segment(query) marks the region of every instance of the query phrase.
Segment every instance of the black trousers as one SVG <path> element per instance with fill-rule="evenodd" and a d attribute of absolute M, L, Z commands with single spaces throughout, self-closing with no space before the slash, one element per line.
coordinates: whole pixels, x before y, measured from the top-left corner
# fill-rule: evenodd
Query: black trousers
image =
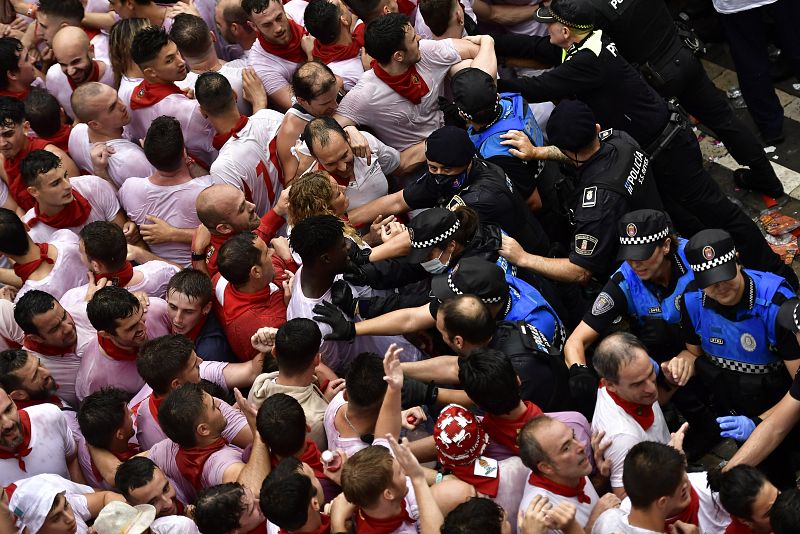
<path fill-rule="evenodd" d="M 768 13 L 773 20 L 777 39 L 783 55 L 793 67 L 796 76 L 800 76 L 800 34 L 796 25 L 800 19 L 800 3 L 796 0 L 779 0 L 772 4 L 731 14 L 720 14 L 720 19 L 728 39 L 731 55 L 735 63 L 742 95 L 755 122 L 763 135 L 776 135 L 782 131 L 783 119 L 783 109 L 777 96 L 769 73 L 768 42 L 767 30 L 763 18 Z"/>
<path fill-rule="evenodd" d="M 791 268 L 783 263 L 768 245 L 755 223 L 722 192 L 718 184 L 703 167 L 701 151 L 694 135 L 688 128 L 681 131 L 652 163 L 657 185 L 666 209 L 679 232 L 688 238 L 704 228 L 719 228 L 728 231 L 733 237 L 742 262 L 746 267 L 774 273 L 784 277 L 795 290 L 798 286 L 797 276 Z"/>
<path fill-rule="evenodd" d="M 766 190 L 778 192 L 782 190 L 782 186 L 763 150 L 762 144 L 755 135 L 735 114 L 724 93 L 711 82 L 700 60 L 696 58 L 688 48 L 683 47 L 674 57 L 662 65 L 658 65 L 657 69 L 664 81 L 664 86 L 656 89 L 666 98 L 677 97 L 684 108 L 714 132 L 718 138 L 723 142 L 733 158 L 741 165 L 749 167 Z"/>

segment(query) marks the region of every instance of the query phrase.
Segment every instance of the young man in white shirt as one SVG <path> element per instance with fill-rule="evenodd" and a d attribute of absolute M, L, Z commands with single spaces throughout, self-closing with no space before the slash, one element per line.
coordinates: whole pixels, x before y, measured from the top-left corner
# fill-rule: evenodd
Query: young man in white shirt
<path fill-rule="evenodd" d="M 229 43 L 236 43 L 244 52 L 243 58 L 246 60 L 251 48 L 256 39 L 256 31 L 250 26 L 248 16 L 242 8 L 240 0 L 218 0 L 216 5 L 215 16 L 216 25 L 218 30 L 224 39 Z"/>
<path fill-rule="evenodd" d="M 354 16 L 340 0 L 317 0 L 309 3 L 304 12 L 304 23 L 310 34 L 315 37 L 314 45 L 311 56 L 329 66 L 334 73 L 342 79 L 344 91 L 348 91 L 353 88 L 364 73 L 365 65 L 362 57 L 364 42 L 364 33 L 366 26 L 362 21 L 355 21 Z"/>
<path fill-rule="evenodd" d="M 123 137 L 123 128 L 132 121 L 127 108 L 113 88 L 100 83 L 92 82 L 81 85 L 72 93 L 71 102 L 75 117 L 80 123 L 73 126 L 69 140 L 69 152 L 83 174 L 94 174 L 112 182 L 118 190 L 129 176 L 149 176 L 156 170 L 148 161 L 140 145 Z"/>
<path fill-rule="evenodd" d="M 79 0 L 39 0 L 35 16 L 36 38 L 41 39 L 52 48 L 54 37 L 62 28 L 70 26 L 80 28 L 86 11 L 83 3 Z M 107 61 L 109 56 L 109 35 L 96 30 L 85 29 L 84 31 L 89 39 L 96 58 Z"/>
<path fill-rule="evenodd" d="M 80 27 L 68 26 L 58 31 L 53 40 L 52 45 L 56 63 L 49 68 L 46 77 L 47 90 L 55 96 L 61 106 L 70 117 L 75 117 L 70 100 L 71 95 L 76 88 L 83 84 L 91 82 L 98 82 L 110 86 L 114 85 L 114 74 L 110 64 L 104 61 L 94 59 L 92 46 L 88 37 Z"/>

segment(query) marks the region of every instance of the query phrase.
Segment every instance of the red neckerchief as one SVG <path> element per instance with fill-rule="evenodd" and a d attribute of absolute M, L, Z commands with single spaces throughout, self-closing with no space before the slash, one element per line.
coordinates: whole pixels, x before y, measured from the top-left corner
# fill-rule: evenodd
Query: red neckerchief
<path fill-rule="evenodd" d="M 135 110 L 153 106 L 168 96 L 175 94 L 181 94 L 185 96 L 185 92 L 173 83 L 151 83 L 144 80 L 135 87 L 131 97 L 130 106 L 131 110 Z"/>
<path fill-rule="evenodd" d="M 60 130 L 51 136 L 47 137 L 40 137 L 49 143 L 67 152 L 68 152 L 68 143 L 72 127 L 66 123 Z M 91 174 L 90 172 L 85 174 Z"/>
<path fill-rule="evenodd" d="M 11 91 L 7 89 L 3 90 L 0 90 L 0 96 L 6 96 L 14 98 L 21 101 L 25 100 L 30 92 L 30 87 L 26 88 L 21 91 Z"/>
<path fill-rule="evenodd" d="M 7 337 L 0 335 L 0 339 L 1 339 L 5 342 L 9 349 L 17 349 L 22 347 L 22 345 L 15 341 L 15 340 L 7 338 Z"/>
<path fill-rule="evenodd" d="M 330 534 L 330 524 L 331 522 L 330 517 L 324 514 L 320 513 L 321 523 L 320 527 L 318 529 L 306 531 L 293 531 L 293 534 Z M 288 531 L 279 528 L 279 534 L 288 534 Z"/>
<path fill-rule="evenodd" d="M 753 531 L 747 526 L 741 522 L 737 517 L 731 516 L 731 521 L 726 529 L 724 534 L 753 534 Z"/>
<path fill-rule="evenodd" d="M 15 274 L 25 283 L 34 271 L 40 267 L 43 263 L 54 264 L 54 260 L 48 256 L 48 251 L 49 245 L 46 243 L 39 243 L 35 245 L 39 248 L 40 258 L 27 262 L 14 264 L 13 269 Z"/>
<path fill-rule="evenodd" d="M 72 347 L 57 347 L 47 344 L 38 342 L 32 339 L 28 336 L 26 336 L 23 341 L 23 345 L 25 348 L 46 356 L 62 356 L 66 354 L 75 353 L 77 346 L 77 341 Z"/>
<path fill-rule="evenodd" d="M 307 437 L 306 440 L 304 450 L 302 454 L 299 458 L 300 461 L 310 466 L 314 472 L 317 479 L 326 479 L 327 477 L 324 472 L 323 465 L 321 459 L 321 454 L 315 442 L 311 439 Z"/>
<path fill-rule="evenodd" d="M 314 58 L 319 60 L 326 64 L 333 62 L 347 60 L 359 56 L 364 45 L 364 38 L 365 24 L 359 24 L 352 33 L 352 42 L 348 45 L 326 44 L 322 44 L 315 38 L 312 54 Z"/>
<path fill-rule="evenodd" d="M 106 273 L 95 273 L 95 281 L 105 278 L 109 281 L 111 281 L 113 285 L 120 287 L 126 287 L 134 275 L 133 266 L 130 261 L 125 261 L 124 265 L 119 270 Z"/>
<path fill-rule="evenodd" d="M 698 516 L 700 507 L 699 496 L 693 487 L 690 484 L 690 503 L 682 512 L 677 515 L 667 519 L 665 522 L 665 531 L 669 531 L 669 526 L 678 521 L 697 526 L 699 525 L 699 521 Z"/>
<path fill-rule="evenodd" d="M 637 422 L 643 430 L 647 431 L 653 424 L 655 419 L 652 405 L 643 405 L 630 402 L 623 399 L 607 388 L 605 389 L 613 401 Z"/>
<path fill-rule="evenodd" d="M 138 351 L 136 350 L 127 349 L 117 346 L 110 338 L 98 335 L 97 337 L 100 348 L 112 359 L 116 361 L 120 361 L 135 362 Z"/>
<path fill-rule="evenodd" d="M 247 533 L 248 534 L 267 534 L 268 532 L 266 525 L 266 521 L 261 523 L 256 527 Z"/>
<path fill-rule="evenodd" d="M 397 515 L 392 517 L 379 519 L 368 516 L 359 508 L 355 515 L 356 532 L 359 534 L 388 534 L 397 530 L 404 522 L 414 524 L 417 522 L 408 514 L 405 499 L 401 503 L 401 512 Z"/>
<path fill-rule="evenodd" d="M 14 400 L 14 403 L 18 410 L 21 410 L 33 406 L 44 404 L 54 404 L 60 408 L 64 408 L 61 399 L 54 395 L 52 395 L 45 399 L 34 400 L 29 398 L 25 400 Z"/>
<path fill-rule="evenodd" d="M 261 46 L 266 52 L 291 62 L 296 63 L 300 63 L 307 60 L 307 56 L 301 46 L 302 38 L 306 33 L 305 28 L 291 19 L 288 19 L 291 36 L 289 42 L 283 45 L 275 45 L 266 41 L 261 33 L 257 31 L 257 37 Z"/>
<path fill-rule="evenodd" d="M 220 150 L 225 143 L 232 137 L 239 138 L 235 135 L 243 129 L 250 119 L 246 116 L 240 115 L 239 119 L 232 129 L 225 133 L 218 133 L 213 136 L 212 143 L 213 147 L 217 150 Z"/>
<path fill-rule="evenodd" d="M 188 448 L 180 447 L 175 458 L 178 469 L 183 476 L 189 481 L 196 490 L 202 489 L 202 474 L 204 465 L 210 456 L 221 449 L 226 445 L 226 441 L 220 436 L 216 441 L 204 447 L 196 447 Z"/>
<path fill-rule="evenodd" d="M 500 479 L 499 466 L 497 476 L 493 477 L 488 477 L 476 475 L 474 471 L 474 462 L 467 465 L 445 465 L 446 469 L 459 479 L 472 485 L 479 492 L 490 497 L 497 497 Z M 480 457 L 476 462 L 486 461 Z"/>
<path fill-rule="evenodd" d="M 398 11 L 410 17 L 411 15 L 417 7 L 417 2 L 409 0 L 398 0 L 397 5 L 398 3 Z"/>
<path fill-rule="evenodd" d="M 229 282 L 224 289 L 224 301 L 223 305 L 224 313 L 227 321 L 233 321 L 256 305 L 262 305 L 267 302 L 272 292 L 269 284 L 261 290 L 251 293 L 246 293 L 238 290 Z"/>
<path fill-rule="evenodd" d="M 590 504 L 592 499 L 583 491 L 586 484 L 586 477 L 582 477 L 579 483 L 576 487 L 572 487 L 559 484 L 545 477 L 540 476 L 532 472 L 528 480 L 529 484 L 558 495 L 570 498 L 577 498 L 579 503 Z"/>
<path fill-rule="evenodd" d="M 189 331 L 184 335 L 190 339 L 195 344 L 200 332 L 206 323 L 208 319 L 208 314 L 204 314 L 195 326 Z"/>
<path fill-rule="evenodd" d="M 519 454 L 519 447 L 517 441 L 518 434 L 527 421 L 542 414 L 542 410 L 535 404 L 529 401 L 524 401 L 527 410 L 520 417 L 515 420 L 504 419 L 495 415 L 487 413 L 482 420 L 482 425 L 486 433 L 490 436 L 491 440 L 512 450 L 515 454 Z"/>
<path fill-rule="evenodd" d="M 98 82 L 100 78 L 100 64 L 97 60 L 92 60 L 92 71 L 89 77 L 84 83 L 94 82 Z M 78 87 L 69 76 L 66 76 L 69 85 L 73 91 Z"/>
<path fill-rule="evenodd" d="M 141 452 L 137 444 L 128 443 L 128 447 L 127 450 L 121 453 L 117 453 L 109 450 L 109 452 L 122 462 L 124 462 L 128 460 L 137 454 Z M 104 480 L 102 474 L 96 466 L 92 458 L 90 456 L 90 463 L 92 471 L 96 479 L 100 481 Z"/>
<path fill-rule="evenodd" d="M 210 275 L 213 276 L 218 272 L 217 263 L 217 253 L 221 246 L 234 234 L 212 234 L 210 240 L 210 244 L 206 251 L 206 262 Z"/>
<path fill-rule="evenodd" d="M 34 150 L 43 149 L 49 144 L 46 140 L 28 136 L 24 145 L 17 155 L 11 158 L 6 158 L 4 162 L 4 169 L 6 173 L 8 181 L 8 187 L 11 194 L 21 208 L 26 211 L 34 207 L 36 202 L 27 190 L 27 186 L 21 176 L 20 169 L 21 161 Z"/>
<path fill-rule="evenodd" d="M 371 67 L 376 76 L 401 96 L 415 104 L 419 104 L 424 96 L 430 91 L 426 82 L 418 73 L 415 65 L 410 66 L 407 71 L 399 75 L 391 75 L 384 70 L 376 60 L 371 61 Z"/>
<path fill-rule="evenodd" d="M 148 404 L 151 415 L 155 421 L 160 426 L 158 415 L 158 411 L 160 406 L 165 398 L 166 397 L 160 397 L 153 393 L 149 396 Z"/>
<path fill-rule="evenodd" d="M 92 29 L 90 28 L 82 27 L 83 30 L 89 39 L 90 41 L 95 37 L 100 34 L 99 30 Z"/>
<path fill-rule="evenodd" d="M 31 438 L 31 425 L 30 418 L 27 412 L 23 410 L 18 411 L 22 429 L 23 439 L 22 443 L 18 446 L 14 452 L 8 452 L 0 449 L 0 459 L 7 459 L 16 458 L 18 462 L 18 466 L 23 472 L 27 472 L 25 463 L 23 459 L 33 451 L 29 446 Z"/>
<path fill-rule="evenodd" d="M 42 222 L 54 228 L 69 228 L 84 225 L 88 219 L 92 209 L 91 204 L 80 192 L 73 188 L 72 193 L 74 198 L 72 202 L 63 207 L 59 212 L 51 216 L 40 213 L 38 201 L 34 206 L 34 217 L 26 223 L 31 228 L 40 222 Z"/>

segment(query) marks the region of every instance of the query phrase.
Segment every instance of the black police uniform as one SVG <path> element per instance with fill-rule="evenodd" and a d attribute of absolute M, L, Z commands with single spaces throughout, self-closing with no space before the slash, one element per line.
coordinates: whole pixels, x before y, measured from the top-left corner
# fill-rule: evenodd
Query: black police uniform
<path fill-rule="evenodd" d="M 797 277 L 769 247 L 754 222 L 724 195 L 717 184 L 703 167 L 702 155 L 696 138 L 677 111 L 670 111 L 665 101 L 641 78 L 639 74 L 618 52 L 615 44 L 603 36 L 601 30 L 594 30 L 581 42 L 574 45 L 566 52 L 549 42 L 549 37 L 536 37 L 517 35 L 503 35 L 496 38 L 497 56 L 532 58 L 557 67 L 536 77 L 497 81 L 499 91 L 518 91 L 531 102 L 555 101 L 565 98 L 579 98 L 591 108 L 601 126 L 625 131 L 635 139 L 647 154 L 654 156 L 652 165 L 662 199 L 677 228 L 685 235 L 691 235 L 705 227 L 725 227 L 735 238 L 745 264 L 761 270 L 779 273 L 797 287 Z"/>
<path fill-rule="evenodd" d="M 642 0 L 590 0 L 597 12 L 596 26 L 604 30 L 615 42 L 620 52 L 629 62 L 638 65 L 645 79 L 665 98 L 677 97 L 686 110 L 715 132 L 738 163 L 750 167 L 757 175 L 760 190 L 776 195 L 782 191 L 782 187 L 758 140 L 749 127 L 736 117 L 724 94 L 711 82 L 702 64 L 680 35 L 666 4 L 662 1 Z"/>
<path fill-rule="evenodd" d="M 450 183 L 439 184 L 436 178 L 427 173 L 403 189 L 403 199 L 411 209 L 418 209 L 442 206 L 466 205 L 475 210 L 483 223 L 496 224 L 518 241 L 528 251 L 536 254 L 547 255 L 549 250 L 549 239 L 539 223 L 530 211 L 521 197 L 513 192 L 513 186 L 500 167 L 476 157 L 472 161 L 471 169 L 464 183 L 459 187 L 453 188 Z"/>

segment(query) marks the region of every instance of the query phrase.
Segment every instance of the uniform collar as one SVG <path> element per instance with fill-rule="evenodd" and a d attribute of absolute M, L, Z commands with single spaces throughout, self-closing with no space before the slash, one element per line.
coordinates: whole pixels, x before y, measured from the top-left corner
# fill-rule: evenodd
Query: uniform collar
<path fill-rule="evenodd" d="M 737 311 L 743 309 L 748 311 L 753 309 L 755 302 L 755 284 L 752 278 L 743 270 L 741 272 L 745 283 L 745 287 L 742 299 L 740 302 L 732 306 L 725 306 L 710 298 L 703 292 L 702 302 L 703 306 L 719 313 L 724 316 L 733 314 Z"/>

